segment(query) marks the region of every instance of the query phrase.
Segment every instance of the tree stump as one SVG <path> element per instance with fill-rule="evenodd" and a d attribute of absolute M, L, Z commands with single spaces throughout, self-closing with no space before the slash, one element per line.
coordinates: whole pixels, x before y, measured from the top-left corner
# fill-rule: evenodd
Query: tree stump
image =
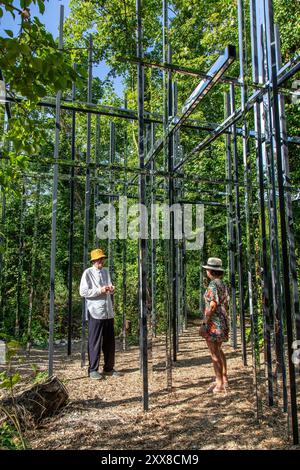
<path fill-rule="evenodd" d="M 68 403 L 68 393 L 62 382 L 55 376 L 49 378 L 44 382 L 35 385 L 18 396 L 16 396 L 13 403 L 10 398 L 9 403 L 6 399 L 4 405 L 13 408 L 14 412 L 16 413 L 22 427 L 28 427 L 29 423 L 33 423 L 35 425 L 41 422 L 44 418 L 49 417 L 54 415 Z"/>

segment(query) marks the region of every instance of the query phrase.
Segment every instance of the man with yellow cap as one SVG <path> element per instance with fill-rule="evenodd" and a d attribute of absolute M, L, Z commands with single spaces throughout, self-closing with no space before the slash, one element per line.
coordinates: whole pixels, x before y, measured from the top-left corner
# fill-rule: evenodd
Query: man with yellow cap
<path fill-rule="evenodd" d="M 105 375 L 114 376 L 119 375 L 114 369 L 115 357 L 114 313 L 111 296 L 114 292 L 116 288 L 112 285 L 109 270 L 103 267 L 106 256 L 101 249 L 96 249 L 91 251 L 91 257 L 92 267 L 86 269 L 82 276 L 80 286 L 80 296 L 86 298 L 86 311 L 88 323 L 88 344 L 89 366 L 89 377 L 92 379 L 103 379 Z M 98 373 L 101 348 L 104 355 L 104 363 L 103 374 Z"/>

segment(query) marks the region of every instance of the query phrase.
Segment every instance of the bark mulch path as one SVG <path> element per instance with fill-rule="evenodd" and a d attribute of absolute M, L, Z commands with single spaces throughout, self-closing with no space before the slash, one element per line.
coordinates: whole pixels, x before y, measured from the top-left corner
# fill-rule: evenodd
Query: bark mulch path
<path fill-rule="evenodd" d="M 103 450 L 136 449 L 162 450 L 167 449 L 296 449 L 287 438 L 286 416 L 276 407 L 271 409 L 264 405 L 264 416 L 262 422 L 258 423 L 255 418 L 255 402 L 253 390 L 251 367 L 243 367 L 240 351 L 235 351 L 227 344 L 224 348 L 228 362 L 230 387 L 226 395 L 222 394 L 213 395 L 207 391 L 212 379 L 212 365 L 204 341 L 199 338 L 197 324 L 193 323 L 180 339 L 180 350 L 177 363 L 172 371 L 173 391 L 168 393 L 166 387 L 165 357 L 163 340 L 158 339 L 153 342 L 153 372 L 149 375 L 150 387 L 150 410 L 146 413 L 142 412 L 141 390 L 141 375 L 139 369 L 139 352 L 137 347 L 131 347 L 124 353 L 118 345 L 116 356 L 116 368 L 125 375 L 117 378 L 110 377 L 104 381 L 93 381 L 88 378 L 86 370 L 80 367 L 80 345 L 76 343 L 72 359 L 67 359 L 65 348 L 56 346 L 55 355 L 55 373 L 65 384 L 69 393 L 70 401 L 58 416 L 47 419 L 38 429 L 27 431 L 26 436 L 33 449 L 99 449 Z M 47 367 L 47 351 L 34 350 L 30 358 L 18 367 L 25 375 L 29 373 L 29 363 L 36 363 L 45 371 Z"/>

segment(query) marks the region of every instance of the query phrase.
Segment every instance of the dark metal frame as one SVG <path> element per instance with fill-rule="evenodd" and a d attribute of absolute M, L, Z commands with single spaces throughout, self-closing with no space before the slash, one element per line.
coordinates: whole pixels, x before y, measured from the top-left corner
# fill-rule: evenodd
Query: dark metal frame
<path fill-rule="evenodd" d="M 292 359 L 294 338 L 300 337 L 299 303 L 295 266 L 295 253 L 288 162 L 288 143 L 300 144 L 300 138 L 287 136 L 282 85 L 300 69 L 299 55 L 281 67 L 279 39 L 274 23 L 272 0 L 250 0 L 252 66 L 254 93 L 248 97 L 246 44 L 245 9 L 243 0 L 238 0 L 239 56 L 240 74 L 239 79 L 223 76 L 236 57 L 235 48 L 229 45 L 206 74 L 172 64 L 168 30 L 168 1 L 163 0 L 163 65 L 144 61 L 142 43 L 142 0 L 136 0 L 137 26 L 137 57 L 131 60 L 137 64 L 138 110 L 118 109 L 92 104 L 92 38 L 89 47 L 89 70 L 87 103 L 76 103 L 74 86 L 71 103 L 63 101 L 59 91 L 55 103 L 49 98 L 39 105 L 56 108 L 54 159 L 44 159 L 43 164 L 54 164 L 52 211 L 49 328 L 49 375 L 53 375 L 56 230 L 58 179 L 66 175 L 59 175 L 59 165 L 70 166 L 70 197 L 68 351 L 71 355 L 72 303 L 72 283 L 75 167 L 85 170 L 85 215 L 83 265 L 86 269 L 89 244 L 90 210 L 90 184 L 95 182 L 94 207 L 102 193 L 111 199 L 119 196 L 112 182 L 117 173 L 125 174 L 125 180 L 120 183 L 128 197 L 137 197 L 141 205 L 147 203 L 146 179 L 150 177 L 151 201 L 168 199 L 168 204 L 190 202 L 223 207 L 227 210 L 230 276 L 232 292 L 232 345 L 235 349 L 241 342 L 243 362 L 247 365 L 246 326 L 250 320 L 252 343 L 252 359 L 257 418 L 261 419 L 264 403 L 262 383 L 267 380 L 267 401 L 269 406 L 275 405 L 278 379 L 273 373 L 273 357 L 277 358 L 282 373 L 283 411 L 291 410 L 293 442 L 299 443 L 295 367 Z M 174 213 L 170 211 L 170 237 L 167 254 L 170 261 L 166 263 L 167 299 L 166 363 L 168 388 L 172 388 L 172 364 L 176 361 L 183 327 L 187 327 L 186 292 L 186 259 L 185 238 L 178 244 L 174 237 Z M 109 164 L 101 163 L 98 158 L 91 162 L 91 114 L 138 120 L 138 149 L 139 167 L 116 165 L 111 157 Z M 222 135 L 226 137 L 227 177 L 222 181 L 212 181 L 226 187 L 227 202 L 185 199 L 186 183 L 204 183 L 212 180 L 189 175 L 186 170 L 188 164 Z M 147 240 L 141 236 L 139 243 L 139 294 L 141 367 L 143 380 L 143 409 L 149 409 L 147 301 L 148 268 Z M 229 90 L 225 102 L 225 119 L 221 124 L 201 123 L 190 118 L 191 114 L 211 88 L 219 82 L 228 83 Z M 158 67 L 164 71 L 164 116 L 144 112 L 144 67 Z M 72 161 L 59 160 L 60 114 L 61 108 L 72 111 Z M 176 85 L 173 81 L 173 72 L 204 77 L 178 113 Z M 75 161 L 76 112 L 87 112 L 87 150 L 85 163 Z M 179 131 L 184 128 L 206 131 L 210 133 L 185 156 L 179 150 Z M 151 244 L 151 286 L 152 328 L 156 336 L 155 274 L 156 270 L 156 243 Z M 264 323 L 264 346 L 267 375 L 263 374 L 258 336 L 258 324 L 261 315 Z M 258 216 L 261 238 L 257 255 L 252 231 L 254 203 L 259 207 Z M 254 168 L 249 139 L 254 139 L 256 152 L 256 171 L 258 194 L 256 198 L 253 183 Z M 101 192 L 98 170 L 109 176 L 111 184 L 108 192 Z M 85 365 L 85 305 L 82 307 L 82 347 L 81 364 Z M 242 143 L 244 182 L 240 180 L 239 148 L 238 142 Z M 59 49 L 63 49 L 63 7 L 61 7 Z M 155 141 L 154 126 L 163 123 L 163 137 Z M 151 125 L 150 151 L 145 142 L 145 124 Z M 134 187 L 134 179 L 138 177 L 138 194 L 127 194 L 128 185 Z M 110 156 L 115 148 L 114 123 L 111 123 Z M 254 112 L 255 131 L 249 130 L 249 112 Z M 156 158 L 164 151 L 164 168 L 160 169 Z M 241 107 L 236 109 L 236 89 L 241 93 Z M 123 272 L 126 279 L 126 250 L 123 246 Z M 287 351 L 289 395 L 286 380 L 285 357 Z M 242 215 L 241 187 L 244 194 L 244 219 Z M 10 111 L 8 102 L 22 98 L 8 98 L 6 105 L 7 116 Z M 243 228 L 246 236 L 245 257 L 242 240 Z M 287 346 L 284 339 L 283 320 L 286 324 Z M 126 310 L 124 306 L 123 315 L 123 328 L 125 328 Z M 127 181 L 128 172 L 135 175 L 131 181 Z M 276 342 L 275 355 L 272 349 L 272 338 Z M 257 276 L 257 268 L 263 268 L 262 276 Z M 237 318 L 240 322 L 240 338 L 237 331 Z M 161 178 L 163 185 L 157 183 L 156 177 Z M 270 195 L 270 202 L 266 204 L 266 195 Z M 242 128 L 237 128 L 237 122 L 242 122 Z M 266 70 L 261 75 L 262 63 Z M 92 168 L 95 176 L 89 175 Z M 236 309 L 237 299 L 239 316 Z M 185 172 L 179 172 L 184 166 Z"/>

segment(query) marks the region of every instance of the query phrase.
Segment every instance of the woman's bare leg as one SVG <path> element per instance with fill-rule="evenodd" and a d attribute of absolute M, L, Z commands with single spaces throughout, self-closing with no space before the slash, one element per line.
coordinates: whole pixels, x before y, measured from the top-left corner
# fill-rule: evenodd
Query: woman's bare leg
<path fill-rule="evenodd" d="M 222 342 L 220 342 L 218 346 L 219 346 L 219 351 L 222 362 L 222 370 L 223 382 L 224 384 L 228 384 L 227 366 L 226 356 L 225 355 L 222 349 Z"/>
<path fill-rule="evenodd" d="M 223 366 L 219 348 L 217 343 L 212 341 L 207 341 L 207 343 L 211 356 L 215 373 L 216 379 L 216 386 L 219 390 L 223 388 Z"/>

